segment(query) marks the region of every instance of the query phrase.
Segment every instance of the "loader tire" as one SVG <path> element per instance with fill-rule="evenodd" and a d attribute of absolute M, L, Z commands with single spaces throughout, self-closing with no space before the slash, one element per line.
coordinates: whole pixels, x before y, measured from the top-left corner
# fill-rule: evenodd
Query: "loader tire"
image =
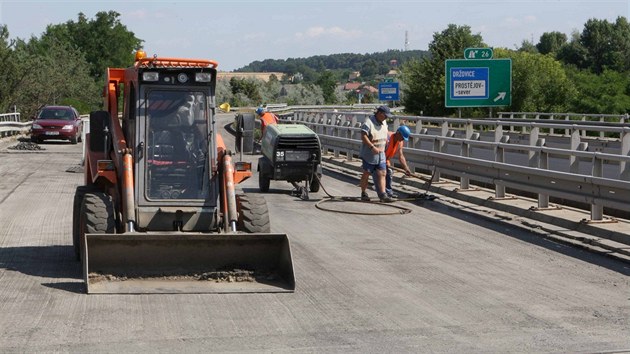
<path fill-rule="evenodd" d="M 265 199 L 261 195 L 245 194 L 239 194 L 237 197 L 237 203 L 239 214 L 237 229 L 244 232 L 251 233 L 271 233 L 268 209 Z"/>
<path fill-rule="evenodd" d="M 79 236 L 80 256 L 83 260 L 83 248 L 82 246 L 85 241 L 85 234 L 100 233 L 115 233 L 115 226 L 114 207 L 110 196 L 105 193 L 93 191 L 85 193 L 81 206 L 80 215 L 80 231 Z"/>
<path fill-rule="evenodd" d="M 72 238 L 74 251 L 76 259 L 80 261 L 81 260 L 80 251 L 81 246 L 80 241 L 80 213 L 83 200 L 86 193 L 96 191 L 96 188 L 92 186 L 78 186 L 75 192 L 73 205 Z"/>

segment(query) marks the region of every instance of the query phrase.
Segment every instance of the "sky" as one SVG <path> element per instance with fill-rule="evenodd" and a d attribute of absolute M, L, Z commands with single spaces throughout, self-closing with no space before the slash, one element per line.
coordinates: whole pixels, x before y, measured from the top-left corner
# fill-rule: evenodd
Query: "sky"
<path fill-rule="evenodd" d="M 220 71 L 232 71 L 255 61 L 271 59 L 305 58 L 310 56 L 349 53 L 366 54 L 391 50 L 426 50 L 435 33 L 440 33 L 451 24 L 470 27 L 472 34 L 480 34 L 489 47 L 516 49 L 526 40 L 537 44 L 542 33 L 556 31 L 570 35 L 575 31 L 581 32 L 586 22 L 592 18 L 614 22 L 620 15 L 630 20 L 630 0 L 489 0 L 383 0 L 379 1 L 367 0 L 274 0 L 260 1 L 256 0 L 206 1 L 128 0 L 124 1 L 0 0 L 0 23 L 6 25 L 12 39 L 40 37 L 47 25 L 76 21 L 80 12 L 91 20 L 100 11 L 116 11 L 122 24 L 138 38 L 144 41 L 144 50 L 151 55 L 218 60 Z"/>

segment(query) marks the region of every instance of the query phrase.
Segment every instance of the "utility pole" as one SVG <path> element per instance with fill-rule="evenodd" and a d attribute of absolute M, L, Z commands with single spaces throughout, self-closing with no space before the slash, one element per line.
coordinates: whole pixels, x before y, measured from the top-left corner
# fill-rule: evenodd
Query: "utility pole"
<path fill-rule="evenodd" d="M 406 29 L 405 33 L 405 37 L 404 50 L 407 51 L 409 50 L 409 43 L 408 32 Z"/>

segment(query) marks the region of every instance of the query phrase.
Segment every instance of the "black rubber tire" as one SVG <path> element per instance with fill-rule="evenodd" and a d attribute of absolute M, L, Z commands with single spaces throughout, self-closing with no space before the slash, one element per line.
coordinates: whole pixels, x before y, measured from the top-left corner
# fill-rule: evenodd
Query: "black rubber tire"
<path fill-rule="evenodd" d="M 79 241 L 81 246 L 84 242 L 85 234 L 100 233 L 115 233 L 115 216 L 113 203 L 110 196 L 101 192 L 86 192 L 81 205 L 80 218 L 80 228 Z M 80 256 L 83 260 L 83 247 L 80 247 Z"/>
<path fill-rule="evenodd" d="M 239 216 L 237 226 L 237 230 L 249 233 L 269 233 L 271 232 L 268 208 L 265 200 L 262 196 L 253 194 L 237 194 L 237 205 Z"/>
<path fill-rule="evenodd" d="M 96 191 L 96 188 L 92 186 L 78 186 L 75 192 L 73 206 L 72 233 L 72 238 L 74 251 L 76 259 L 79 260 L 81 259 L 80 252 L 80 215 L 81 207 L 84 197 L 86 193 Z"/>
<path fill-rule="evenodd" d="M 235 151 L 240 153 L 241 151 L 242 133 L 243 132 L 237 131 L 235 134 Z"/>
<path fill-rule="evenodd" d="M 73 144 L 77 144 L 78 142 L 78 138 L 75 136 L 74 136 L 70 138 L 70 143 Z"/>
<path fill-rule="evenodd" d="M 259 190 L 264 193 L 268 192 L 270 187 L 270 178 L 266 176 L 264 172 L 259 168 Z"/>
<path fill-rule="evenodd" d="M 309 191 L 313 193 L 317 193 L 320 189 L 320 181 L 316 174 L 313 174 L 313 176 L 309 184 Z"/>

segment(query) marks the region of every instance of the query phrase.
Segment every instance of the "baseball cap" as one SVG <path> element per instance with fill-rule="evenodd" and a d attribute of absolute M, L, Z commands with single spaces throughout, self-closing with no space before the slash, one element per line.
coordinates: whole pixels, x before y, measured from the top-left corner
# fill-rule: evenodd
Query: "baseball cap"
<path fill-rule="evenodd" d="M 383 112 L 386 116 L 387 118 L 391 118 L 392 116 L 390 109 L 388 106 L 382 105 L 377 108 L 377 111 Z"/>

